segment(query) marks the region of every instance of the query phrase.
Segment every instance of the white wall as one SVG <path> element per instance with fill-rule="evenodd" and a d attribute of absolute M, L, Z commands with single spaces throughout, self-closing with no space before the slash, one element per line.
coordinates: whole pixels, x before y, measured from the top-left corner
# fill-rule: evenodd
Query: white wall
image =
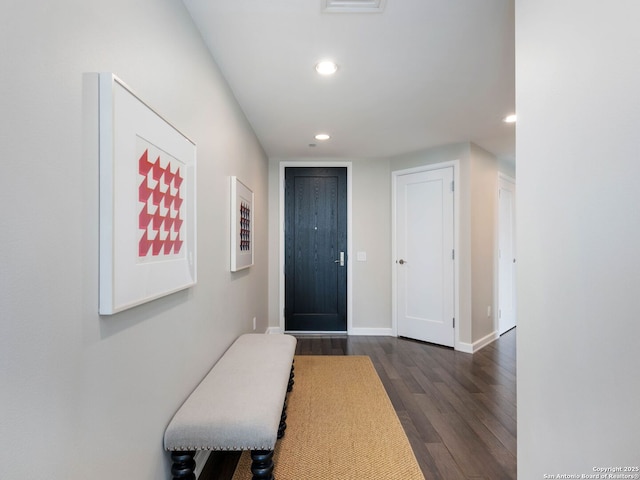
<path fill-rule="evenodd" d="M 497 221 L 498 164 L 495 156 L 472 143 L 470 149 L 470 188 L 471 248 L 471 275 L 472 279 L 471 304 L 472 343 L 479 342 L 485 339 L 489 341 L 498 335 L 495 330 L 494 317 L 496 308 L 494 304 L 495 290 L 496 240 L 495 236 Z"/>
<path fill-rule="evenodd" d="M 353 287 L 353 326 L 356 333 L 391 333 L 391 283 L 392 271 L 391 248 L 391 179 L 388 159 L 361 159 L 353 162 L 353 250 L 351 258 L 354 278 Z M 366 253 L 366 261 L 357 261 L 358 251 Z"/>
<path fill-rule="evenodd" d="M 156 480 L 170 477 L 162 440 L 164 428 L 187 394 L 238 334 L 251 329 L 252 316 L 257 316 L 259 331 L 267 328 L 267 162 L 263 152 L 181 3 L 173 0 L 114 0 L 106 2 L 92 0 L 6 1 L 0 19 L 0 155 L 0 387 L 0 479 L 102 479 L 123 478 Z M 151 105 L 198 144 L 198 284 L 192 288 L 110 317 L 98 317 L 98 169 L 95 144 L 84 142 L 96 129 L 83 115 L 83 72 L 114 71 Z M 239 274 L 229 273 L 229 175 L 237 175 L 256 191 L 256 266 Z"/>
<path fill-rule="evenodd" d="M 552 0 L 516 0 L 518 222 L 518 479 L 539 480 L 546 474 L 592 474 L 594 467 L 638 466 L 640 458 L 640 379 L 639 371 L 640 307 L 640 190 L 637 183 L 640 176 L 640 62 L 640 31 L 637 27 L 640 5 L 634 1 L 603 2 L 598 0 L 575 2 Z"/>

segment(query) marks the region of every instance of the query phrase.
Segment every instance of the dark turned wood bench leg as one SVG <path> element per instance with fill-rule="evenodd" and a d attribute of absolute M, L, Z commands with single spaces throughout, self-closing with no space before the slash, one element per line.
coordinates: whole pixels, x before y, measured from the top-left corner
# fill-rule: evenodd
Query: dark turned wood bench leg
<path fill-rule="evenodd" d="M 285 396 L 285 400 L 283 408 L 280 422 L 278 430 L 277 438 L 280 439 L 283 437 L 286 429 L 286 420 L 287 416 L 286 412 L 287 408 L 287 399 Z M 287 388 L 287 392 L 291 392 L 293 388 L 294 382 L 294 367 L 293 363 L 296 360 L 293 360 L 291 368 L 289 380 Z"/>
<path fill-rule="evenodd" d="M 284 436 L 286 428 L 287 428 L 286 421 L 287 416 L 286 412 L 287 408 L 287 400 L 285 397 L 285 400 L 281 416 L 280 424 L 278 429 L 277 438 L 280 439 Z"/>
<path fill-rule="evenodd" d="M 195 451 L 173 451 L 171 454 L 171 458 L 173 462 L 171 472 L 173 476 L 173 480 L 196 480 L 195 471 L 196 463 L 194 458 L 195 454 Z"/>
<path fill-rule="evenodd" d="M 251 456 L 252 460 L 251 471 L 253 474 L 253 480 L 274 480 L 273 472 L 274 468 L 273 457 L 273 450 L 251 450 Z"/>
<path fill-rule="evenodd" d="M 293 388 L 294 382 L 294 366 L 292 362 L 292 364 L 287 390 L 287 392 L 291 392 Z M 295 361 L 296 360 L 292 361 L 295 362 Z"/>

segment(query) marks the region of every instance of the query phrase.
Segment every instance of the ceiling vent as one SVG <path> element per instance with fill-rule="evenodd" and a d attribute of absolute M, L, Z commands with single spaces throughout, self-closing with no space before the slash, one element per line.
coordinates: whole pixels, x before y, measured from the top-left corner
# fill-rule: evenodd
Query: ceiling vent
<path fill-rule="evenodd" d="M 383 11 L 387 0 L 322 0 L 322 13 L 379 13 Z"/>

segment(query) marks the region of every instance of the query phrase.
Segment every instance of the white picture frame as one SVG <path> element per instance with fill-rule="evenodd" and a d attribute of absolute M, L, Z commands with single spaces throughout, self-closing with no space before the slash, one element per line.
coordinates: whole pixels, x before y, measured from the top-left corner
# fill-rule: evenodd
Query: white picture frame
<path fill-rule="evenodd" d="M 251 267 L 254 262 L 254 244 L 253 240 L 254 224 L 254 196 L 253 191 L 234 176 L 231 176 L 231 271 L 234 272 Z"/>
<path fill-rule="evenodd" d="M 98 78 L 99 100 L 99 227 L 99 314 L 110 315 L 193 286 L 197 280 L 196 231 L 196 145 L 151 108 L 123 82 L 111 73 L 99 73 Z"/>

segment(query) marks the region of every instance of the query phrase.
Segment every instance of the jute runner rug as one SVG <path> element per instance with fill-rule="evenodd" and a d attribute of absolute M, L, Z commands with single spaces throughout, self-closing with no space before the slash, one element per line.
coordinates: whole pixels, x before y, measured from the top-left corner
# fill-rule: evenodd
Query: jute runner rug
<path fill-rule="evenodd" d="M 295 356 L 295 385 L 289 396 L 287 415 L 287 428 L 284 438 L 278 441 L 274 455 L 274 476 L 276 480 L 424 480 L 403 428 L 369 357 L 365 356 Z M 243 452 L 232 480 L 251 480 L 250 468 L 251 460 L 248 452 Z"/>

